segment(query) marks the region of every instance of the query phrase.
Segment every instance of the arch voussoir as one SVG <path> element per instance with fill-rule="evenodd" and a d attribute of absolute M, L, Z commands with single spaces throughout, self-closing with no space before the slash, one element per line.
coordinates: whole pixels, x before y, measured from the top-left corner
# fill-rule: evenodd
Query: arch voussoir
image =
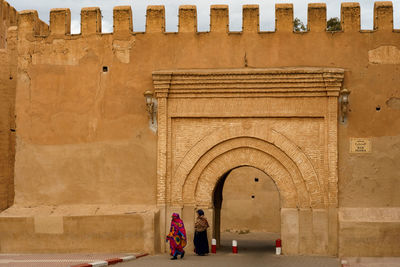
<path fill-rule="evenodd" d="M 303 208 L 312 207 L 325 207 L 324 195 L 315 170 L 311 162 L 301 149 L 279 132 L 273 129 L 265 129 L 265 131 L 257 131 L 237 126 L 232 126 L 227 128 L 222 128 L 199 142 L 188 152 L 180 163 L 174 175 L 174 182 L 175 186 L 172 192 L 175 198 L 175 204 L 193 204 L 197 201 L 190 197 L 194 190 L 187 190 L 197 185 L 200 175 L 209 164 L 216 158 L 227 151 L 235 148 L 247 146 L 258 149 L 278 160 L 290 174 L 285 182 L 289 182 L 293 184 L 297 197 L 297 207 Z"/>
<path fill-rule="evenodd" d="M 212 195 L 215 185 L 220 177 L 226 172 L 234 168 L 241 166 L 252 166 L 268 174 L 275 182 L 281 195 L 281 207 L 294 208 L 298 206 L 298 200 L 296 188 L 291 180 L 289 172 L 282 166 L 280 162 L 264 152 L 257 149 L 246 147 L 241 147 L 226 152 L 216 158 L 204 169 L 199 178 L 195 188 L 186 188 L 191 191 L 190 195 L 194 196 L 194 201 L 199 204 L 211 206 L 213 202 Z"/>
<path fill-rule="evenodd" d="M 282 167 L 289 175 L 287 178 L 293 185 L 298 184 L 295 187 L 297 196 L 299 200 L 297 204 L 300 207 L 309 207 L 310 202 L 306 188 L 298 170 L 292 161 L 284 153 L 274 146 L 262 140 L 248 137 L 241 137 L 224 141 L 216 146 L 208 152 L 198 161 L 189 174 L 183 186 L 183 194 L 184 204 L 188 205 L 190 204 L 194 204 L 193 195 L 195 190 L 188 188 L 194 188 L 199 178 L 204 170 L 215 158 L 236 148 L 253 148 L 263 152 L 270 158 L 270 157 L 281 163 Z M 248 161 L 252 159 L 254 153 L 244 155 Z M 177 187 L 174 194 L 179 195 L 181 191 L 178 190 L 182 187 Z M 271 162 L 267 159 L 265 159 L 264 165 L 268 166 Z M 276 179 L 281 178 L 278 174 Z M 241 157 L 242 155 L 237 156 Z"/>

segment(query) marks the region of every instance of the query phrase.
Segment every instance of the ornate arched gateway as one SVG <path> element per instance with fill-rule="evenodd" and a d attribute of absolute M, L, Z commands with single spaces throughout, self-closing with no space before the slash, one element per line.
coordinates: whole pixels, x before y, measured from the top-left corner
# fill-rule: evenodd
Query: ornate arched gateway
<path fill-rule="evenodd" d="M 281 235 L 283 242 L 283 252 L 287 254 L 312 254 L 335 255 L 337 251 L 337 130 L 338 97 L 342 84 L 344 73 L 343 69 L 320 68 L 282 68 L 278 69 L 191 70 L 158 71 L 153 73 L 155 95 L 158 101 L 158 167 L 157 204 L 160 209 L 160 239 L 164 240 L 166 230 L 169 226 L 169 217 L 172 212 L 180 212 L 185 220 L 186 227 L 191 239 L 196 208 L 204 208 L 211 222 L 214 215 L 213 194 L 219 179 L 230 170 L 242 166 L 252 166 L 265 172 L 273 179 L 280 193 L 281 199 Z"/>

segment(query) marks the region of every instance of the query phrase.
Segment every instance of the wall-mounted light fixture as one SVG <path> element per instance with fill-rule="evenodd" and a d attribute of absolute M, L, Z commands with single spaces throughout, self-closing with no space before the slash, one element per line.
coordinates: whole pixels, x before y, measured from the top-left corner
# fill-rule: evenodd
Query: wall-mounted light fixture
<path fill-rule="evenodd" d="M 154 105 L 153 92 L 148 90 L 144 93 L 146 104 L 146 109 L 150 117 L 152 124 L 154 123 Z"/>
<path fill-rule="evenodd" d="M 348 112 L 349 97 L 350 91 L 344 88 L 340 92 L 340 98 L 341 116 L 341 122 L 344 123 L 346 117 Z"/>
<path fill-rule="evenodd" d="M 144 93 L 146 104 L 146 109 L 150 117 L 152 124 L 154 123 L 154 105 L 153 92 L 151 91 L 147 91 Z"/>

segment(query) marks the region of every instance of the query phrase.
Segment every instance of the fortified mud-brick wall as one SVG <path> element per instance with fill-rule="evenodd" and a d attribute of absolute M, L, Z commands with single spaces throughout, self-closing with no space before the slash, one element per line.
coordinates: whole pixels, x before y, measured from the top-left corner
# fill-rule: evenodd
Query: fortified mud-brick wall
<path fill-rule="evenodd" d="M 15 9 L 7 2 L 2 0 L 0 0 L 0 49 L 5 48 L 6 46 L 7 32 L 9 27 L 11 26 L 15 26 L 17 22 L 17 13 Z"/>
<path fill-rule="evenodd" d="M 132 13 L 130 7 L 115 7 L 114 12 L 114 33 L 101 34 L 101 14 L 99 8 L 84 8 L 81 13 L 81 34 L 70 34 L 70 11 L 66 9 L 51 10 L 49 26 L 39 20 L 36 11 L 21 11 L 18 27 L 18 79 L 16 103 L 17 127 L 17 139 L 15 169 L 15 207 L 33 207 L 48 205 L 126 204 L 152 206 L 156 205 L 157 163 L 157 137 L 146 113 L 143 91 L 153 89 L 152 72 L 157 70 L 231 68 L 313 67 L 335 67 L 345 69 L 344 87 L 351 91 L 348 117 L 345 124 L 339 124 L 339 188 L 338 199 L 330 198 L 330 205 L 339 209 L 339 223 L 338 227 L 339 235 L 339 254 L 344 255 L 392 256 L 400 254 L 398 243 L 400 219 L 400 198 L 397 166 L 400 160 L 400 121 L 399 96 L 400 32 L 393 29 L 393 10 L 391 2 L 376 2 L 374 17 L 374 30 L 360 31 L 360 5 L 355 3 L 343 3 L 341 9 L 341 32 L 326 32 L 326 8 L 324 4 L 308 4 L 308 32 L 293 32 L 293 6 L 288 4 L 276 4 L 276 32 L 259 32 L 259 6 L 252 5 L 243 7 L 243 31 L 229 32 L 228 6 L 211 6 L 210 32 L 197 32 L 196 7 L 183 5 L 179 11 L 179 33 L 165 33 L 165 7 L 151 5 L 147 10 L 146 32 L 132 32 Z M 348 141 L 354 137 L 369 137 L 372 142 L 372 152 L 368 154 L 350 154 Z"/>
<path fill-rule="evenodd" d="M 9 27 L 16 26 L 17 20 L 17 14 L 16 10 L 3 0 L 0 0 L 0 210 L 3 210 L 12 205 L 14 196 L 14 174 L 15 138 L 15 120 L 14 116 L 15 104 L 16 70 L 16 61 L 17 61 L 15 41 L 15 27 L 9 30 Z"/>

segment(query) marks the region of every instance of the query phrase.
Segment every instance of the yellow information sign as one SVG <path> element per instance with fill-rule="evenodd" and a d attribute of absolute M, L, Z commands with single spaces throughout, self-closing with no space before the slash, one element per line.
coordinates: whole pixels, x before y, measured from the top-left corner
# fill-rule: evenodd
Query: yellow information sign
<path fill-rule="evenodd" d="M 372 147 L 370 138 L 350 138 L 350 153 L 371 153 Z"/>

